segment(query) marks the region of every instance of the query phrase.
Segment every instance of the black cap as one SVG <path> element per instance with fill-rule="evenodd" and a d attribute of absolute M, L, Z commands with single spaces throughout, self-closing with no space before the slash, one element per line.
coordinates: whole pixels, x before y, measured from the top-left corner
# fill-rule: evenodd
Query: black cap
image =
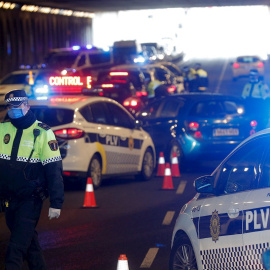
<path fill-rule="evenodd" d="M 9 92 L 5 95 L 5 102 L 10 105 L 17 107 L 21 105 L 24 102 L 28 100 L 28 98 L 25 91 L 23 90 L 13 90 Z"/>

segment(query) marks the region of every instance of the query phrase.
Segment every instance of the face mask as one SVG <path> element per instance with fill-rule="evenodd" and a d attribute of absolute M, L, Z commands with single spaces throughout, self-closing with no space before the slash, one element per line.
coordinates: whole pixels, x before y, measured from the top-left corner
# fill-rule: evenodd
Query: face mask
<path fill-rule="evenodd" d="M 19 108 L 13 108 L 9 110 L 8 109 L 8 114 L 10 118 L 15 119 L 19 118 L 24 116 L 23 109 Z"/>

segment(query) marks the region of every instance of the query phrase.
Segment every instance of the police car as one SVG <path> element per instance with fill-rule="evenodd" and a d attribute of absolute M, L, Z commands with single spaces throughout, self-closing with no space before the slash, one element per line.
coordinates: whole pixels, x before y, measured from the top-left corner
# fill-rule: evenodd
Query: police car
<path fill-rule="evenodd" d="M 174 228 L 172 240 L 172 247 L 170 259 L 170 270 L 183 269 L 264 269 L 261 260 L 262 254 L 270 245 L 270 129 L 265 129 L 251 136 L 240 144 L 214 171 L 211 175 L 203 176 L 194 181 L 197 193 L 193 199 L 182 207 Z"/>
<path fill-rule="evenodd" d="M 77 179 L 84 179 L 87 177 L 92 177 L 94 187 L 99 187 L 103 178 L 114 175 L 135 175 L 143 180 L 149 180 L 152 176 L 156 161 L 154 146 L 151 138 L 148 133 L 143 130 L 138 122 L 117 102 L 108 98 L 100 97 L 70 96 L 54 96 L 46 100 L 29 100 L 32 110 L 39 120 L 50 126 L 54 132 L 58 142 L 63 162 L 63 170 L 64 176 L 71 177 Z"/>

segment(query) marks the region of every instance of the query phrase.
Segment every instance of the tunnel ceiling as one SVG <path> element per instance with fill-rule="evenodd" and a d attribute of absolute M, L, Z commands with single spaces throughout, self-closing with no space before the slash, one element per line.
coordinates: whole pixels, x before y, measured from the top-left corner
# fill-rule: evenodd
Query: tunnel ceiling
<path fill-rule="evenodd" d="M 114 11 L 123 10 L 146 9 L 175 8 L 205 7 L 218 6 L 230 6 L 253 5 L 270 5 L 270 0 L 156 0 L 158 1 L 150 0 L 88 0 L 56 0 L 52 1 L 48 0 L 41 0 L 37 1 L 31 0 L 17 0 L 16 2 L 19 4 L 27 4 L 44 6 L 57 8 L 68 9 L 91 12 L 97 12 Z"/>

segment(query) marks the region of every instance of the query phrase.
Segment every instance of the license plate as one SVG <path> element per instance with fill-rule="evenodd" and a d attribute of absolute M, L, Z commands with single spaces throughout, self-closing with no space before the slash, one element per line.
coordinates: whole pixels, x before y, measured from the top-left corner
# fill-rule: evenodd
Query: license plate
<path fill-rule="evenodd" d="M 213 136 L 238 136 L 239 134 L 239 129 L 235 128 L 231 128 L 227 129 L 217 128 L 219 129 L 214 129 L 213 132 Z"/>

